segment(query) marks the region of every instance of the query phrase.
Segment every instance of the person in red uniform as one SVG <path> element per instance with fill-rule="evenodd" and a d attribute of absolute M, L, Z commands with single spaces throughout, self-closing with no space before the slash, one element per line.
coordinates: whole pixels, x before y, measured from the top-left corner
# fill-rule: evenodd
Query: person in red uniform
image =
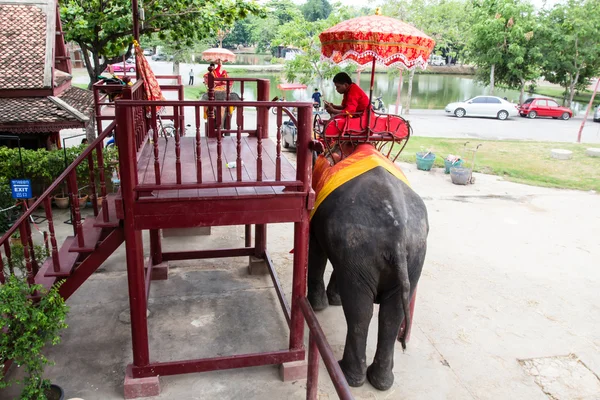
<path fill-rule="evenodd" d="M 369 105 L 369 98 L 363 90 L 357 84 L 353 83 L 349 75 L 343 71 L 334 76 L 333 81 L 337 92 L 343 95 L 343 99 L 341 105 L 335 105 L 329 102 L 324 101 L 326 111 L 332 116 L 343 114 L 350 115 L 365 112 Z"/>
<path fill-rule="evenodd" d="M 221 60 L 218 60 L 216 68 L 214 63 L 210 63 L 208 70 L 208 72 L 204 74 L 203 78 L 205 86 L 208 86 L 208 76 L 211 72 L 215 79 L 220 78 L 227 78 L 228 76 L 226 69 L 222 69 L 222 65 Z M 215 90 L 225 90 L 226 85 L 224 81 L 215 80 Z"/>

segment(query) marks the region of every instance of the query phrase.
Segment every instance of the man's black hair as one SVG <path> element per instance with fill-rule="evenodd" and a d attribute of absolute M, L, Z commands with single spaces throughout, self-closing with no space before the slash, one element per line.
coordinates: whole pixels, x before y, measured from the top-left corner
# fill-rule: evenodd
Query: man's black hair
<path fill-rule="evenodd" d="M 350 76 L 345 72 L 341 72 L 337 74 L 336 74 L 333 79 L 333 82 L 339 84 L 352 84 L 352 80 Z"/>
<path fill-rule="evenodd" d="M 215 67 L 215 63 L 212 63 L 212 62 L 208 65 L 214 67 Z"/>

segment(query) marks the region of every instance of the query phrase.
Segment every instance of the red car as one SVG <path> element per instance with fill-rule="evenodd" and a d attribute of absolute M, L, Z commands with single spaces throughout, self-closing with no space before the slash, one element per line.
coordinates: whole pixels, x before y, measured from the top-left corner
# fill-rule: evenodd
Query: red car
<path fill-rule="evenodd" d="M 123 63 L 114 64 L 110 65 L 107 67 L 107 71 L 115 73 L 128 71 L 126 72 L 134 72 L 136 71 L 136 67 L 135 63 L 130 63 L 126 62 L 125 64 Z"/>
<path fill-rule="evenodd" d="M 519 112 L 522 117 L 536 118 L 537 117 L 551 117 L 555 119 L 559 118 L 565 120 L 570 119 L 573 115 L 571 108 L 560 106 L 554 99 L 548 98 L 529 98 L 524 103 L 519 106 Z"/>

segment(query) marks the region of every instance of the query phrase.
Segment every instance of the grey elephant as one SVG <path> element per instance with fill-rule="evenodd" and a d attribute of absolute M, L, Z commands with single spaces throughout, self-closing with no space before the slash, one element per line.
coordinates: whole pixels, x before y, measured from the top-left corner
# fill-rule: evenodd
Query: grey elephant
<path fill-rule="evenodd" d="M 342 359 L 339 363 L 349 385 L 355 387 L 363 385 L 366 379 L 378 390 L 388 390 L 393 384 L 394 347 L 397 337 L 405 348 L 405 337 L 398 337 L 401 324 L 405 316 L 410 327 L 409 303 L 421 274 L 426 252 L 426 242 L 429 229 L 426 206 L 422 200 L 409 186 L 382 167 L 376 167 L 351 179 L 333 190 L 318 206 L 311 219 L 308 270 L 308 300 L 315 311 L 323 310 L 329 305 L 342 305 L 347 324 L 347 335 Z M 367 368 L 366 347 L 369 324 L 372 317 L 374 303 L 380 304 L 377 348 L 373 363 Z M 326 290 L 324 282 L 324 273 L 328 258 L 333 266 L 333 272 Z"/>

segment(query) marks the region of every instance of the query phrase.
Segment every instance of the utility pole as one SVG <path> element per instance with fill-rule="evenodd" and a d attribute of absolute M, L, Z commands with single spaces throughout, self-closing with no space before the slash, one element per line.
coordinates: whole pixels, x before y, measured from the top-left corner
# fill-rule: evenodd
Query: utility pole
<path fill-rule="evenodd" d="M 581 143 L 581 139 L 582 133 L 584 127 L 591 108 L 592 108 L 593 103 L 594 99 L 599 87 L 600 83 L 600 76 L 596 79 L 596 84 L 589 103 L 584 117 L 579 130 L 577 139 L 577 143 Z"/>

